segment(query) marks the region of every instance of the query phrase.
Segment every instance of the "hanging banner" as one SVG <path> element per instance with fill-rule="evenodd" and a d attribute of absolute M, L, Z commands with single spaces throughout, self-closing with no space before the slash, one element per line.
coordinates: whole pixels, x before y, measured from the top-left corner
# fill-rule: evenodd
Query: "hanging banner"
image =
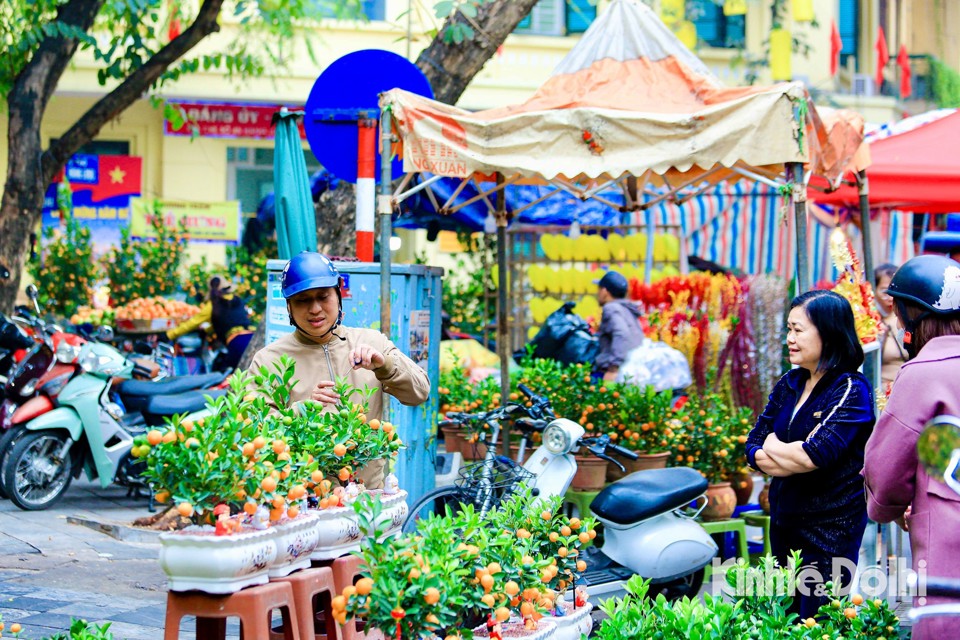
<path fill-rule="evenodd" d="M 68 161 L 64 170 L 46 190 L 42 214 L 42 225 L 44 229 L 60 227 L 61 220 L 56 200 L 58 186 L 65 177 L 69 182 L 72 193 L 73 217 L 90 230 L 95 255 L 102 255 L 119 244 L 121 230 L 129 224 L 131 199 L 141 195 L 142 172 L 142 157 L 77 154 Z"/>
<path fill-rule="evenodd" d="M 172 106 L 182 108 L 188 120 L 177 127 L 167 118 L 164 122 L 164 134 L 174 136 L 191 136 L 195 134 L 204 137 L 274 139 L 274 130 L 272 123 L 273 115 L 280 110 L 282 105 L 270 104 L 249 104 L 206 102 L 170 102 Z M 297 121 L 301 139 L 306 140 L 302 117 Z"/>
<path fill-rule="evenodd" d="M 792 8 L 793 20 L 796 22 L 810 22 L 814 20 L 813 0 L 792 0 Z"/>
<path fill-rule="evenodd" d="M 747 5 L 746 0 L 725 0 L 723 4 L 723 14 L 726 16 L 732 16 L 745 15 L 747 12 Z"/>
<path fill-rule="evenodd" d="M 685 19 L 685 0 L 662 0 L 660 6 L 660 16 L 665 24 L 670 25 Z"/>
<path fill-rule="evenodd" d="M 775 29 L 770 32 L 770 57 L 769 61 L 772 81 L 788 81 L 792 79 L 792 35 L 790 31 L 783 29 Z"/>
<path fill-rule="evenodd" d="M 169 227 L 176 227 L 183 220 L 188 240 L 192 242 L 208 242 L 228 244 L 238 244 L 240 236 L 240 201 L 214 202 L 210 203 L 175 201 L 157 201 L 139 198 L 131 201 L 131 236 L 139 239 L 154 238 L 155 234 L 151 225 L 156 203 L 164 217 L 164 224 Z"/>

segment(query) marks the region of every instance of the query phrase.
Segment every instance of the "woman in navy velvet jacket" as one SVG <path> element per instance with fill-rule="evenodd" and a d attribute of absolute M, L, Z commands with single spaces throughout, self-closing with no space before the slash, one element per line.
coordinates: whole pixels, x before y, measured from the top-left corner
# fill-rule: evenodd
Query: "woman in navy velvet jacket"
<path fill-rule="evenodd" d="M 799 580 L 793 608 L 803 618 L 812 617 L 827 598 L 821 585 L 828 579 L 847 587 L 853 577 L 848 568 L 834 576 L 833 558 L 844 558 L 855 567 L 867 518 L 862 470 L 864 448 L 875 421 L 875 406 L 872 391 L 865 377 L 856 371 L 865 358 L 855 331 L 853 312 L 847 300 L 834 292 L 819 290 L 802 294 L 793 300 L 787 323 L 787 342 L 790 363 L 796 366 L 779 380 L 746 443 L 747 462 L 753 467 L 773 477 L 770 489 L 771 523 L 771 550 L 783 565 L 795 549 L 802 553 L 802 564 L 814 568 L 817 579 Z"/>

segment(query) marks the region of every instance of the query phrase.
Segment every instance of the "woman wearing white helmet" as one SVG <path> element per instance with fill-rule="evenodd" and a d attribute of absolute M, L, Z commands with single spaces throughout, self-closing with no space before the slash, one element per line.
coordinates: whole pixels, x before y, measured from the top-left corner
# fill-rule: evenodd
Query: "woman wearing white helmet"
<path fill-rule="evenodd" d="M 297 382 L 291 390 L 290 401 L 295 402 L 311 399 L 332 407 L 340 400 L 333 388 L 338 377 L 345 377 L 352 386 L 360 388 L 366 386 L 377 390 L 368 400 L 368 418 L 381 418 L 383 406 L 383 393 L 388 393 L 405 405 L 415 406 L 427 401 L 431 385 L 425 371 L 405 355 L 378 330 L 348 327 L 342 324 L 343 316 L 341 291 L 342 279 L 334 264 L 322 254 L 303 251 L 288 262 L 281 275 L 281 292 L 286 300 L 291 324 L 296 330 L 257 352 L 249 368 L 258 372 L 263 365 L 270 369 L 284 353 L 297 361 L 294 378 Z M 383 462 L 369 465 L 360 475 L 369 488 L 380 488 L 383 478 Z"/>
<path fill-rule="evenodd" d="M 960 562 L 956 552 L 960 545 L 960 497 L 940 481 L 930 477 L 918 462 L 917 441 L 926 421 L 940 414 L 960 415 L 960 264 L 943 256 L 926 255 L 911 259 L 896 271 L 886 291 L 894 300 L 894 310 L 903 328 L 899 337 L 909 358 L 897 374 L 886 406 L 865 448 L 864 472 L 869 517 L 878 522 L 898 521 L 909 531 L 914 570 L 939 577 L 960 578 Z M 912 638 L 919 639 L 955 637 L 955 618 L 925 618 L 914 624 Z M 938 598 L 926 598 L 926 605 L 945 601 Z"/>

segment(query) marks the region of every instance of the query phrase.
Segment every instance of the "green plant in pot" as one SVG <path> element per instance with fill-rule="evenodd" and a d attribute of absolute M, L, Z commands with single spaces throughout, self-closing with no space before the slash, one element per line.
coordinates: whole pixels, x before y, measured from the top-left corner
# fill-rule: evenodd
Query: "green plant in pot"
<path fill-rule="evenodd" d="M 270 423 L 278 426 L 275 434 L 289 449 L 290 461 L 298 470 L 297 479 L 316 495 L 322 507 L 342 506 L 338 486 L 345 485 L 355 478 L 356 473 L 375 460 L 393 461 L 402 445 L 393 424 L 375 419 L 367 419 L 367 400 L 372 393 L 370 389 L 358 389 L 350 385 L 343 378 L 337 380 L 334 389 L 342 400 L 331 409 L 311 400 L 290 405 L 289 390 L 297 381 L 293 380 L 295 362 L 287 356 L 283 356 L 274 366 L 273 371 L 264 366 L 256 377 L 261 393 L 268 401 Z"/>
<path fill-rule="evenodd" d="M 669 391 L 657 392 L 653 386 L 639 387 L 632 385 L 620 385 L 617 395 L 618 428 L 610 432 L 611 437 L 621 445 L 639 453 L 654 454 L 669 451 L 672 442 L 673 431 L 677 425 L 674 416 L 672 395 Z"/>
<path fill-rule="evenodd" d="M 289 472 L 290 460 L 270 461 L 261 456 L 270 440 L 270 434 L 277 431 L 276 418 L 268 413 L 263 398 L 250 393 L 250 376 L 242 372 L 231 377 L 229 393 L 208 403 L 205 417 L 193 420 L 181 417 L 171 421 L 166 430 L 154 430 L 147 434 L 148 447 L 139 447 L 139 453 L 145 460 L 144 477 L 156 492 L 156 499 L 162 503 L 172 502 L 180 514 L 198 524 L 213 524 L 215 508 L 224 503 L 232 513 L 239 513 L 250 500 L 259 504 L 274 491 L 281 475 Z"/>
<path fill-rule="evenodd" d="M 358 617 L 364 619 L 368 628 L 378 629 L 387 637 L 398 640 L 443 637 L 452 634 L 461 636 L 462 613 L 471 609 L 477 590 L 471 579 L 479 550 L 476 546 L 464 543 L 454 518 L 431 517 L 421 522 L 417 536 L 399 536 L 380 541 L 385 531 L 376 527 L 380 512 L 380 503 L 366 494 L 354 504 L 363 535 L 360 554 L 363 559 L 362 576 L 354 586 L 350 586 L 332 600 L 333 615 L 340 624 L 345 624 L 348 618 Z M 462 633 L 463 637 L 472 637 L 467 628 Z"/>

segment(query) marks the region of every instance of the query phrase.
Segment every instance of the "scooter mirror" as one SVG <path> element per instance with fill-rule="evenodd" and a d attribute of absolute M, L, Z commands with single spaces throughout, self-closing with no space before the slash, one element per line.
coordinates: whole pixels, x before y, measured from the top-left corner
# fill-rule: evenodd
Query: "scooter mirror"
<path fill-rule="evenodd" d="M 97 335 L 97 339 L 101 342 L 112 342 L 115 336 L 114 331 L 109 325 L 103 325 L 98 328 Z"/>
<path fill-rule="evenodd" d="M 960 494 L 960 475 L 957 470 L 960 465 L 960 418 L 943 414 L 928 421 L 918 441 L 917 446 L 918 457 L 922 466 L 930 477 L 947 484 Z"/>
<path fill-rule="evenodd" d="M 35 302 L 38 298 L 38 288 L 33 284 L 31 284 L 26 287 L 25 292 L 29 299 Z"/>

